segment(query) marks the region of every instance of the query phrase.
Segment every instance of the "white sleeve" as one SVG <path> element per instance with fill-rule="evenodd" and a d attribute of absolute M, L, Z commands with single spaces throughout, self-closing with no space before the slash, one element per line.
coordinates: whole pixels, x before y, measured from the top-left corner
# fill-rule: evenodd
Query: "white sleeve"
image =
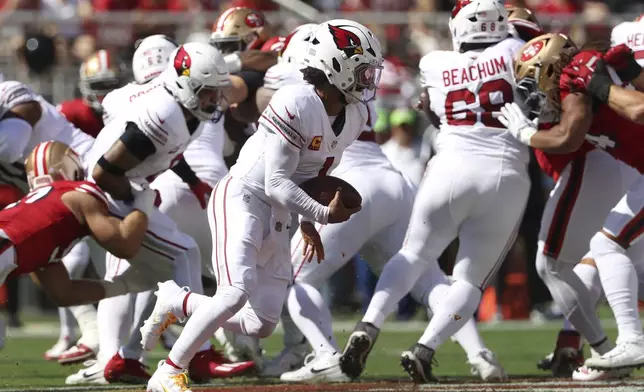
<path fill-rule="evenodd" d="M 17 118 L 7 118 L 0 121 L 0 162 L 7 163 L 13 163 L 23 158 L 23 153 L 31 137 L 33 130 L 32 126 L 27 121 Z"/>
<path fill-rule="evenodd" d="M 324 224 L 328 222 L 329 209 L 316 201 L 307 194 L 290 179 L 297 168 L 300 151 L 283 138 L 273 133 L 267 132 L 265 151 L 265 191 L 268 196 L 291 211 Z"/>

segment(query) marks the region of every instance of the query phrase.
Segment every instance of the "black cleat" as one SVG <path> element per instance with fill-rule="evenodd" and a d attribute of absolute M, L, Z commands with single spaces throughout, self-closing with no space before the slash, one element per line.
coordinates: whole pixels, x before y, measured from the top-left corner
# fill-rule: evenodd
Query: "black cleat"
<path fill-rule="evenodd" d="M 370 323 L 358 322 L 350 336 L 340 359 L 340 367 L 343 373 L 354 379 L 359 377 L 364 370 L 366 363 L 367 357 L 371 350 L 377 338 L 380 331 Z"/>
<path fill-rule="evenodd" d="M 437 378 L 432 375 L 432 366 L 435 351 L 421 344 L 417 343 L 408 350 L 401 354 L 401 365 L 411 378 L 415 384 L 422 384 L 439 382 Z"/>

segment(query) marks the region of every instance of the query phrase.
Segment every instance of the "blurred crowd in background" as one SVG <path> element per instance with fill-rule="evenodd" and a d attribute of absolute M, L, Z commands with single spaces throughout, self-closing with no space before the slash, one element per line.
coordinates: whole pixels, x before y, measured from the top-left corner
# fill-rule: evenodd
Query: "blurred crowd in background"
<path fill-rule="evenodd" d="M 109 49 L 130 60 L 136 40 L 151 34 L 162 33 L 179 41 L 207 41 L 213 23 L 221 11 L 232 6 L 246 6 L 263 11 L 271 25 L 271 35 L 283 34 L 308 21 L 302 15 L 268 0 L 0 0 L 0 70 L 6 79 L 13 79 L 28 83 L 54 104 L 77 96 L 78 66 L 97 49 Z M 435 49 L 452 49 L 446 23 L 454 0 L 304 0 L 321 14 L 319 21 L 349 13 L 351 18 L 367 25 L 378 35 L 385 49 L 386 61 L 377 100 L 378 119 L 375 125 L 378 141 L 388 155 L 403 163 L 399 169 L 420 182 L 427 161 L 430 157 L 433 131 L 425 118 L 413 109 L 418 94 L 417 63 L 423 55 Z M 550 295 L 534 271 L 534 258 L 542 209 L 553 183 L 531 164 L 532 190 L 520 235 L 494 285 L 486 291 L 478 315 L 479 320 L 488 322 L 503 319 L 530 319 L 536 322 L 559 317 L 558 311 L 550 306 Z M 608 40 L 612 26 L 625 19 L 633 19 L 644 11 L 644 1 L 607 0 L 603 1 L 563 0 L 515 0 L 513 4 L 533 9 L 546 31 L 567 33 L 579 44 Z M 327 297 L 337 312 L 352 312 L 367 306 L 376 280 L 357 255 L 355 262 L 338 272 L 326 289 Z M 11 286 L 0 289 L 0 305 L 8 312 L 11 326 L 20 326 L 19 304 L 42 309 L 52 307 L 26 280 L 13 280 Z M 397 317 L 403 320 L 417 316 L 414 301 L 406 297 L 400 305 Z M 449 274 L 451 257 L 457 244 L 453 244 L 442 257 L 441 264 Z"/>

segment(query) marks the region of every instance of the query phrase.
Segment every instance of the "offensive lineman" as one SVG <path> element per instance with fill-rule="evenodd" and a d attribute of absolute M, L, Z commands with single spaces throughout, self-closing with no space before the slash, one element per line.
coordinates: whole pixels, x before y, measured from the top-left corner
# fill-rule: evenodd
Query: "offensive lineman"
<path fill-rule="evenodd" d="M 513 56 L 524 42 L 508 35 L 507 9 L 498 0 L 477 0 L 456 2 L 450 21 L 454 51 L 434 51 L 425 56 L 419 65 L 429 101 L 425 103 L 430 118 L 440 129 L 436 142 L 438 152 L 430 162 L 416 199 L 403 248 L 385 265 L 367 311 L 350 336 L 340 362 L 343 372 L 357 378 L 363 371 L 367 356 L 373 346 L 384 321 L 401 298 L 410 291 L 418 279 L 458 235 L 460 243 L 453 274 L 454 282 L 444 291 L 425 332 L 413 347 L 402 353 L 401 364 L 416 383 L 432 382 L 432 361 L 436 349 L 461 328 L 473 315 L 479 304 L 481 293 L 500 265 L 513 242 L 526 204 L 530 186 L 527 171 L 528 149 L 514 138 L 493 115 L 505 103 L 514 101 Z"/>
<path fill-rule="evenodd" d="M 319 259 L 324 255 L 320 238 L 312 222 L 335 223 L 344 221 L 361 208 L 347 208 L 342 204 L 340 190 L 328 207 L 323 207 L 296 185 L 317 175 L 325 175 L 341 157 L 344 149 L 358 137 L 368 119 L 365 96 L 374 95 L 383 61 L 379 42 L 366 27 L 348 20 L 333 20 L 320 25 L 308 47 L 304 79 L 308 84 L 282 88 L 272 99 L 260 122 L 260 128 L 243 147 L 238 162 L 214 190 L 208 207 L 214 247 L 213 258 L 217 268 L 219 286 L 216 295 L 211 298 L 184 291 L 171 282 L 160 284 L 154 313 L 142 331 L 144 348 L 152 348 L 161 331 L 177 319 L 191 316 L 167 359 L 161 363 L 147 386 L 150 391 L 187 389 L 184 369 L 202 342 L 206 340 L 220 327 L 253 336 L 268 337 L 277 324 L 291 276 L 291 266 L 288 262 L 289 223 L 291 210 L 305 216 L 301 228 L 313 254 L 317 253 Z"/>

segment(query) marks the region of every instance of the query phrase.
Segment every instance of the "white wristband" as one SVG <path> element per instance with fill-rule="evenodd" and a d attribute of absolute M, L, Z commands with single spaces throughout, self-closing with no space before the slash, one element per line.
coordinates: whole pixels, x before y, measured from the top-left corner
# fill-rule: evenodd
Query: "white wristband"
<path fill-rule="evenodd" d="M 241 59 L 237 53 L 234 53 L 224 56 L 224 59 L 228 67 L 229 74 L 230 73 L 234 73 L 238 72 L 242 70 L 242 63 Z"/>
<path fill-rule="evenodd" d="M 530 141 L 532 137 L 537 131 L 537 129 L 529 127 L 528 127 L 521 129 L 519 132 L 518 138 L 520 142 L 528 146 L 531 146 Z"/>

